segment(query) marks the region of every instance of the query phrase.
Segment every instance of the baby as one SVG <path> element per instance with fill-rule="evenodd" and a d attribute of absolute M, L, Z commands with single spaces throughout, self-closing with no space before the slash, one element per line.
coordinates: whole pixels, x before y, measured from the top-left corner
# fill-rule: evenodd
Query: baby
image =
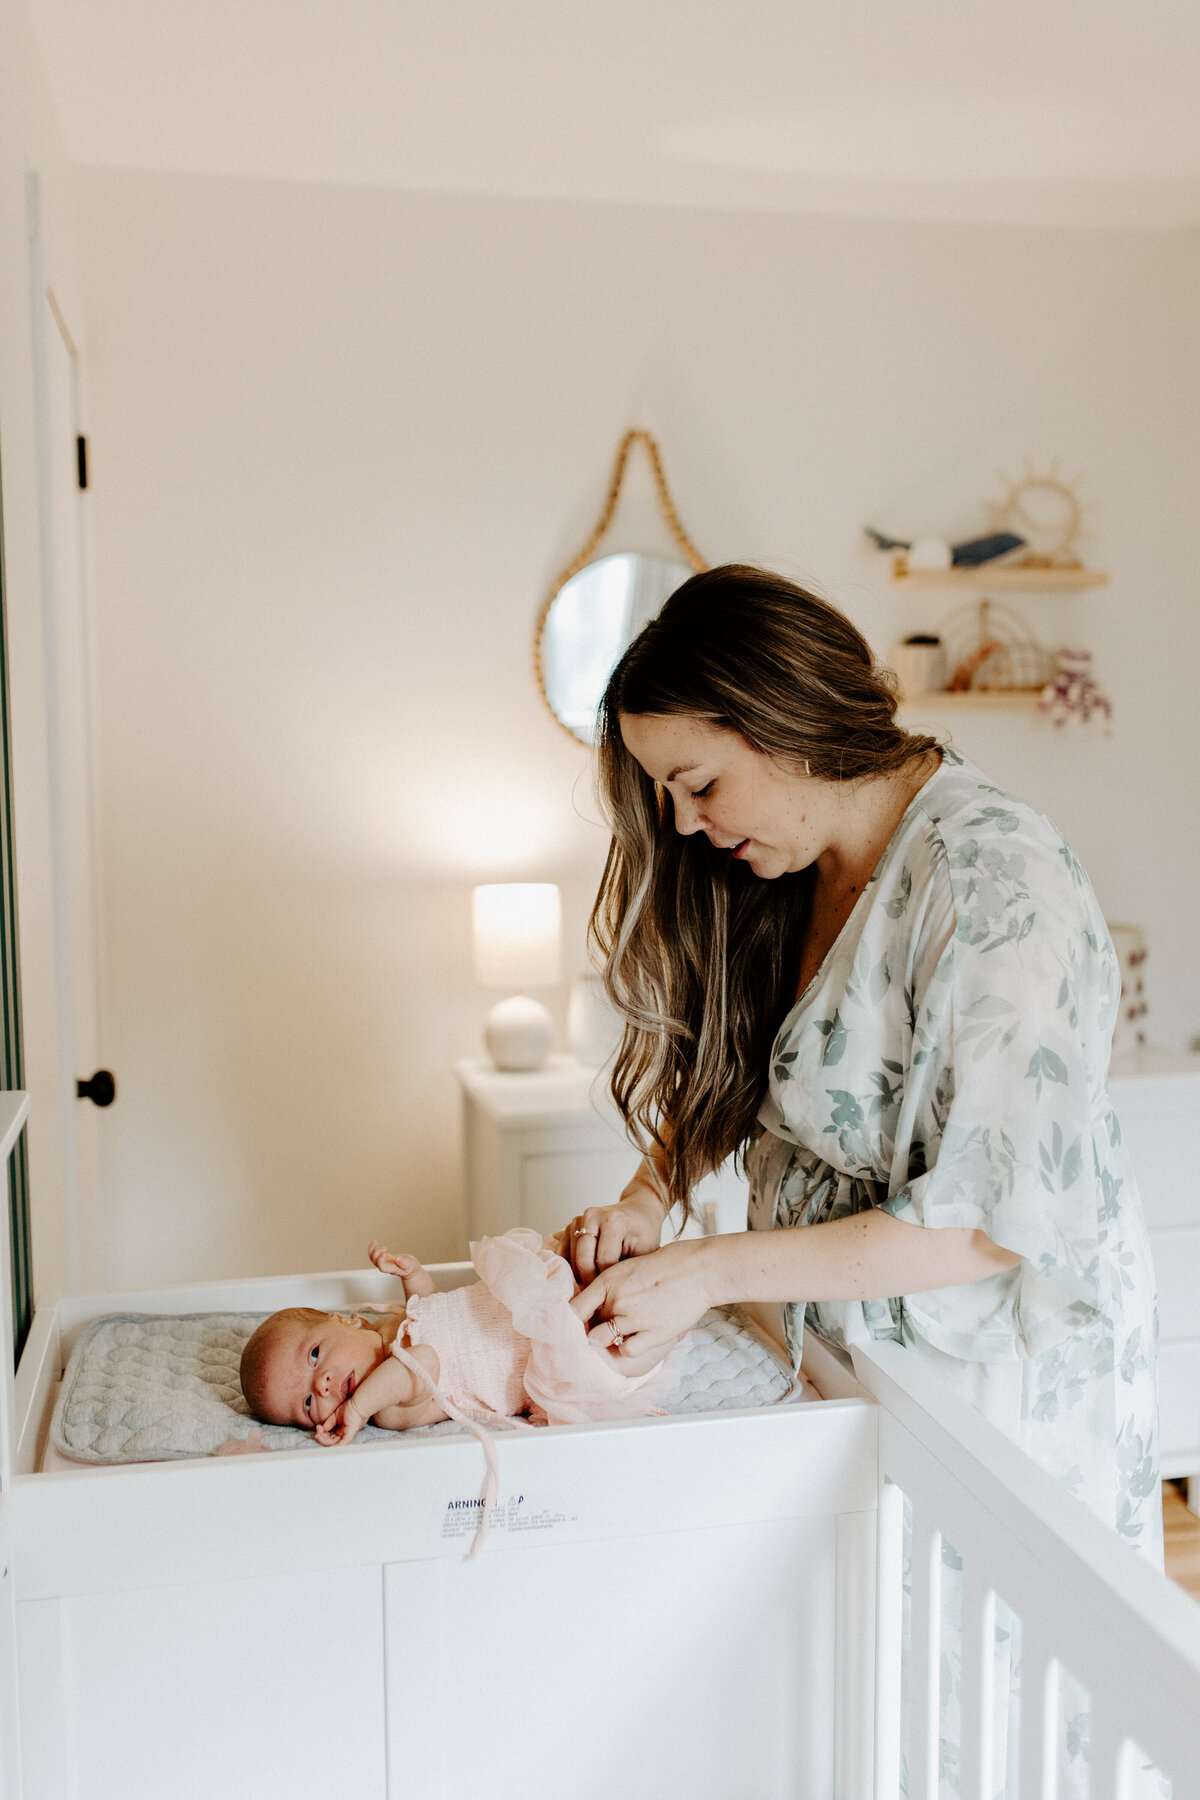
<path fill-rule="evenodd" d="M 404 1303 L 340 1314 L 295 1307 L 276 1313 L 262 1323 L 246 1344 L 241 1361 L 242 1387 L 252 1412 L 262 1421 L 311 1428 L 322 1445 L 348 1444 L 366 1423 L 398 1431 L 454 1418 L 471 1428 L 500 1421 L 552 1424 L 644 1416 L 657 1412 L 642 1385 L 662 1359 L 617 1358 L 588 1338 L 585 1325 L 569 1304 L 577 1290 L 571 1267 L 559 1252 L 557 1241 L 520 1228 L 470 1246 L 480 1281 L 440 1294 L 416 1257 L 392 1254 L 374 1241 L 368 1251 L 373 1265 L 403 1282 Z"/>

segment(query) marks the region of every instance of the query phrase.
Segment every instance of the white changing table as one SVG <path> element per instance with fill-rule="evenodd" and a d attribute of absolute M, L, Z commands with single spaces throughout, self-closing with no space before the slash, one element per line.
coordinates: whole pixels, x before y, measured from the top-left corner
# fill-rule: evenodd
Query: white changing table
<path fill-rule="evenodd" d="M 65 1299 L 38 1309 L 17 1382 L 3 1482 L 13 1553 L 20 1730 L 13 1678 L 0 1726 L 22 1763 L 25 1800 L 330 1800 L 353 1793 L 357 1800 L 612 1800 L 712 1800 L 868 1793 L 870 1781 L 877 1409 L 846 1369 L 814 1347 L 824 1401 L 756 1410 L 512 1433 L 500 1441 L 501 1495 L 483 1556 L 468 1564 L 484 1468 L 479 1444 L 458 1435 L 182 1462 L 40 1470 L 61 1370 L 81 1329 L 101 1312 L 268 1311 L 289 1303 L 331 1309 L 392 1296 L 394 1282 L 372 1270 Z M 593 1717 L 621 1719 L 623 1733 L 581 1763 L 577 1711 L 582 1694 Z M 475 1278 L 470 1264 L 431 1270 L 442 1288 Z M 765 1685 L 747 1643 L 780 1674 Z"/>

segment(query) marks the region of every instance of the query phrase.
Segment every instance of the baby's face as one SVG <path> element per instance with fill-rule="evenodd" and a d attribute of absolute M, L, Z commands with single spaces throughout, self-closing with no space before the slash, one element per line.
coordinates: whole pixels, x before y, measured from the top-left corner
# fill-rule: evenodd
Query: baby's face
<path fill-rule="evenodd" d="M 273 1340 L 268 1364 L 267 1387 L 271 1411 L 274 1418 L 312 1429 L 332 1415 L 388 1353 L 381 1336 L 358 1319 L 330 1313 L 318 1323 L 307 1325 L 290 1321 L 280 1325 Z"/>

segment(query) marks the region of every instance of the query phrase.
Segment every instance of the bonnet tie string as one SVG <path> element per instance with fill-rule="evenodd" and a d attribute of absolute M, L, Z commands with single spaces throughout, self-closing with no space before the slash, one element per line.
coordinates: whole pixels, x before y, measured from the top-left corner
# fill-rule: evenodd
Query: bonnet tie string
<path fill-rule="evenodd" d="M 482 1497 L 483 1505 L 468 1559 L 473 1560 L 480 1554 L 487 1537 L 491 1513 L 498 1497 L 499 1477 L 499 1458 L 493 1435 L 479 1418 L 458 1407 L 435 1382 L 427 1369 L 409 1352 L 394 1341 L 390 1352 L 422 1381 L 436 1402 L 450 1418 L 461 1424 L 477 1438 L 483 1448 L 486 1464 L 486 1474 Z M 534 1429 L 527 1421 L 491 1414 L 489 1422 L 515 1429 Z"/>

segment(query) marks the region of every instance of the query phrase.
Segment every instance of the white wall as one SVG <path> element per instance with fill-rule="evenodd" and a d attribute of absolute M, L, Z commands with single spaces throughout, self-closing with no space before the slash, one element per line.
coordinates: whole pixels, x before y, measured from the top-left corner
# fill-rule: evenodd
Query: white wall
<path fill-rule="evenodd" d="M 0 467 L 3 479 L 3 512 L 20 952 L 23 1004 L 25 1084 L 33 1096 L 28 1130 L 35 1285 L 42 1295 L 66 1286 L 68 1261 L 64 1116 L 71 1111 L 69 1058 L 60 1058 L 59 991 L 53 925 L 54 863 L 50 827 L 48 743 L 37 488 L 32 307 L 26 183 L 31 172 L 40 177 L 44 273 L 79 342 L 84 342 L 79 294 L 71 175 L 37 49 L 23 8 L 9 0 L 0 0 Z"/>
<path fill-rule="evenodd" d="M 530 632 L 548 582 L 591 527 L 621 430 L 637 421 L 659 433 L 685 525 L 710 560 L 754 559 L 821 583 L 880 643 L 940 616 L 942 605 L 894 595 L 860 539 L 863 522 L 952 533 L 986 524 L 981 505 L 1029 457 L 1082 475 L 1090 559 L 1113 572 L 1098 596 L 1030 599 L 1026 611 L 1045 640 L 1091 643 L 1117 708 L 1111 739 L 1013 715 L 963 720 L 956 741 L 997 777 L 1048 808 L 1078 844 L 1110 916 L 1146 923 L 1154 1036 L 1178 1045 L 1200 1028 L 1200 972 L 1189 925 L 1200 871 L 1193 795 L 1200 770 L 1194 545 L 1197 245 L 1194 238 L 847 223 L 92 171 L 79 178 L 92 355 L 112 1057 L 121 1085 L 104 1206 L 86 1248 L 89 1281 L 131 1283 L 355 1263 L 373 1232 L 435 1258 L 461 1251 L 454 1056 L 472 1051 L 484 1008 L 467 968 L 469 887 L 480 878 L 563 880 L 577 961 L 604 836 L 586 817 L 586 760 L 544 713 L 530 672 Z M 641 512 L 623 535 L 658 548 Z"/>

